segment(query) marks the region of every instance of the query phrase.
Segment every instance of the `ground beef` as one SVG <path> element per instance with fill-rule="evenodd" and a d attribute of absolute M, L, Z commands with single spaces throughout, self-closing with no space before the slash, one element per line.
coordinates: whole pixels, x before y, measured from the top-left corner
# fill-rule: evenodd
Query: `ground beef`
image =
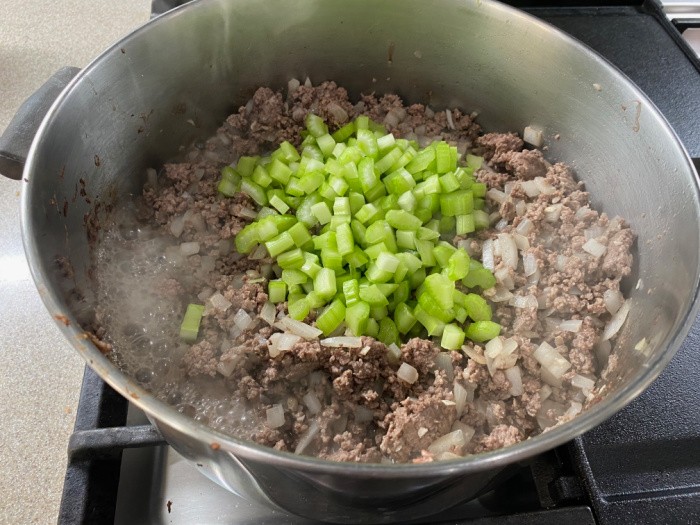
<path fill-rule="evenodd" d="M 329 81 L 315 87 L 291 83 L 286 93 L 261 88 L 206 141 L 194 144 L 178 161 L 163 165 L 157 186 L 144 188 L 140 216 L 161 225 L 162 231 L 182 242 L 198 242 L 201 252 L 185 259 L 190 275 L 163 276 L 157 294 L 183 304 L 221 294 L 224 306 L 209 307 L 202 322 L 200 343 L 172 351 L 179 356 L 180 372 L 191 381 L 185 389 L 168 380 L 157 394 L 186 413 L 226 433 L 280 450 L 295 451 L 337 461 L 364 462 L 430 462 L 441 458 L 427 449 L 437 438 L 459 429 L 468 437 L 466 444 L 451 451 L 458 454 L 477 453 L 509 446 L 540 432 L 542 416 L 555 425 L 568 407 L 595 397 L 570 386 L 576 374 L 596 379 L 596 350 L 602 328 L 610 316 L 601 297 L 608 290 L 619 290 L 621 278 L 631 273 L 634 235 L 625 221 L 591 210 L 588 194 L 567 165 L 547 163 L 540 150 L 524 149 L 524 141 L 515 133 L 483 133 L 472 115 L 456 110 L 436 112 L 422 104 L 405 105 L 397 95 L 367 93 L 354 103 L 345 89 Z M 525 275 L 522 261 L 512 269 L 495 253 L 496 287 L 488 291 L 495 317 L 503 326 L 503 337 L 517 342 L 512 361 L 492 362 L 481 345 L 469 345 L 464 352 L 451 352 L 452 371 L 435 367 L 440 348 L 431 340 L 414 338 L 402 345 L 398 363 L 382 342 L 363 336 L 361 348 L 328 348 L 315 341 L 300 340 L 290 351 L 270 357 L 270 337 L 279 330 L 259 318 L 273 261 L 239 256 L 233 249 L 233 238 L 254 216 L 257 205 L 243 193 L 224 199 L 216 192 L 220 170 L 243 155 L 265 154 L 284 140 L 299 145 L 306 115 L 311 111 L 325 119 L 331 132 L 360 115 L 368 115 L 395 135 L 423 143 L 442 138 L 463 152 L 483 155 L 485 162 L 475 175 L 490 191 L 486 200 L 492 223 L 499 226 L 470 239 L 468 250 L 475 258 L 481 256 L 485 239 L 496 240 L 499 234 L 518 236 L 519 255 L 534 258 L 537 274 Z M 544 340 L 572 364 L 561 380 L 544 382 L 534 352 Z M 284 424 L 276 429 L 266 425 L 266 410 L 281 404 L 285 415 Z M 413 385 L 400 380 L 395 372 L 403 361 L 418 370 L 418 379 Z M 606 246 L 606 252 L 600 259 L 587 254 L 582 247 L 590 237 Z M 513 395 L 508 369 L 518 366 L 523 392 Z M 515 309 L 514 296 L 533 296 L 538 305 Z M 457 407 L 454 395 L 455 383 L 467 390 L 467 405 Z M 561 330 L 558 324 L 565 320 L 582 320 L 577 332 Z M 604 378 L 617 366 L 617 357 L 611 354 Z M 238 322 L 248 316 L 250 324 L 242 331 Z M 277 306 L 276 312 L 285 312 L 285 304 Z"/>

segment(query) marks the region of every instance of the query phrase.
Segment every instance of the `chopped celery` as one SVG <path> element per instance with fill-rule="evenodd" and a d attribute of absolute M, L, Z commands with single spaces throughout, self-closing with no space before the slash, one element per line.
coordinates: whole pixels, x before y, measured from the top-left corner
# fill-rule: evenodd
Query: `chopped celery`
<path fill-rule="evenodd" d="M 196 341 L 199 331 L 201 321 L 205 308 L 203 305 L 193 304 L 189 304 L 187 308 L 180 327 L 180 338 L 189 343 L 193 343 Z"/>

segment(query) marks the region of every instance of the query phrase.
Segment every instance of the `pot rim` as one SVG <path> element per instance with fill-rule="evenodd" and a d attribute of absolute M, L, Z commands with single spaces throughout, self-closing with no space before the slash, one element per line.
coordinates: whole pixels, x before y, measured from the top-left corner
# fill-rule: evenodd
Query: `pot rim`
<path fill-rule="evenodd" d="M 453 474 L 466 474 L 495 468 L 534 456 L 569 441 L 607 419 L 631 402 L 655 380 L 680 347 L 700 309 L 700 271 L 696 275 L 691 303 L 667 348 L 638 372 L 635 378 L 605 398 L 593 408 L 585 411 L 569 422 L 512 446 L 455 460 L 420 464 L 361 464 L 336 462 L 280 451 L 224 435 L 187 417 L 149 393 L 122 372 L 90 342 L 72 314 L 61 309 L 63 302 L 49 285 L 43 274 L 39 259 L 40 248 L 31 221 L 32 198 L 31 183 L 39 152 L 46 141 L 47 132 L 76 84 L 101 65 L 111 53 L 117 51 L 131 39 L 159 24 L 167 24 L 170 19 L 182 16 L 216 0 L 201 0 L 187 3 L 143 24 L 110 47 L 87 65 L 70 83 L 54 103 L 40 126 L 29 152 L 24 171 L 21 205 L 21 224 L 24 248 L 35 284 L 47 309 L 64 335 L 93 369 L 113 388 L 159 423 L 179 432 L 245 459 L 308 472 L 334 474 L 363 474 L 386 479 L 414 476 L 435 477 Z M 576 39 L 547 23 L 517 9 L 493 0 L 479 0 L 477 6 L 494 16 L 519 19 L 540 31 L 555 33 L 562 44 L 575 48 L 576 52 L 588 55 L 597 67 L 610 70 L 626 82 L 636 98 L 646 106 L 647 115 L 652 114 L 657 127 L 674 143 L 695 188 L 696 212 L 700 207 L 700 186 L 695 168 L 684 146 L 666 119 L 650 99 L 618 68 Z M 56 319 L 57 315 L 66 316 L 71 321 L 68 326 Z"/>

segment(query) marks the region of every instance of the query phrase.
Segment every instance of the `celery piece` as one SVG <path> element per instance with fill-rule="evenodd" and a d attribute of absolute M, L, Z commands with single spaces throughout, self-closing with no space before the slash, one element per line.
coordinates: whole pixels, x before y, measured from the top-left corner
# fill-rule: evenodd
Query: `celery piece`
<path fill-rule="evenodd" d="M 217 191 L 223 195 L 227 197 L 233 197 L 239 190 L 239 186 L 227 179 L 222 179 L 217 186 Z"/>
<path fill-rule="evenodd" d="M 437 318 L 441 321 L 446 323 L 452 321 L 454 318 L 454 312 L 452 308 L 447 309 L 443 308 L 437 298 L 430 293 L 424 292 L 419 294 L 418 303 L 427 314 Z"/>
<path fill-rule="evenodd" d="M 328 301 L 317 293 L 311 288 L 306 296 L 306 300 L 311 310 L 314 310 L 322 307 L 326 305 Z M 307 283 L 306 282 L 305 287 Z"/>
<path fill-rule="evenodd" d="M 370 202 L 362 206 L 355 215 L 355 218 L 361 223 L 365 225 L 369 224 L 376 220 L 381 213 L 378 207 L 374 204 Z"/>
<path fill-rule="evenodd" d="M 292 175 L 291 169 L 285 164 L 278 159 L 276 159 L 269 165 L 269 177 L 277 181 L 281 184 L 285 186 L 287 185 Z M 257 171 L 260 167 L 256 168 L 256 172 Z"/>
<path fill-rule="evenodd" d="M 280 254 L 294 247 L 294 242 L 290 234 L 285 231 L 280 234 L 276 237 L 264 243 L 271 257 L 276 257 Z"/>
<path fill-rule="evenodd" d="M 497 323 L 490 321 L 475 321 L 468 326 L 465 332 L 467 337 L 473 341 L 481 343 L 488 341 L 496 337 L 500 334 L 501 326 Z"/>
<path fill-rule="evenodd" d="M 325 134 L 316 138 L 317 144 L 319 148 L 325 157 L 329 157 L 335 148 L 336 142 L 330 134 Z"/>
<path fill-rule="evenodd" d="M 470 259 L 468 254 L 463 250 L 459 249 L 453 252 L 448 261 L 447 268 L 447 275 L 450 280 L 455 281 L 463 279 L 468 274 Z"/>
<path fill-rule="evenodd" d="M 370 305 L 370 318 L 379 321 L 384 318 L 388 316 L 388 309 L 387 305 Z"/>
<path fill-rule="evenodd" d="M 327 299 L 329 299 L 335 296 L 337 290 L 336 283 L 336 277 L 333 270 L 326 268 L 322 268 L 317 274 L 314 279 L 314 290 L 321 296 Z"/>
<path fill-rule="evenodd" d="M 345 256 L 354 252 L 355 245 L 351 227 L 349 223 L 349 214 L 348 217 L 348 222 L 338 226 L 336 230 L 336 239 L 338 251 L 341 256 Z"/>
<path fill-rule="evenodd" d="M 283 141 L 279 146 L 277 151 L 282 159 L 287 163 L 295 162 L 300 160 L 300 156 L 298 152 L 294 146 L 288 141 Z"/>
<path fill-rule="evenodd" d="M 397 246 L 400 248 L 411 250 L 415 249 L 416 232 L 412 231 L 396 230 L 396 236 Z"/>
<path fill-rule="evenodd" d="M 365 204 L 365 200 L 364 196 L 360 193 L 356 192 L 350 192 L 348 196 L 350 207 L 350 213 L 353 215 L 357 213 Z"/>
<path fill-rule="evenodd" d="M 410 285 L 408 281 L 401 281 L 398 285 L 396 289 L 393 294 L 392 300 L 397 304 L 399 303 L 408 301 L 410 294 Z"/>
<path fill-rule="evenodd" d="M 412 213 L 416 209 L 417 205 L 417 200 L 414 194 L 410 191 L 402 194 L 398 199 L 398 204 L 401 209 L 407 212 Z"/>
<path fill-rule="evenodd" d="M 452 193 L 444 194 L 440 198 L 440 210 L 443 216 L 454 216 L 470 214 L 473 210 L 473 196 L 471 190 L 459 190 Z"/>
<path fill-rule="evenodd" d="M 340 176 L 331 176 L 328 181 L 329 186 L 331 187 L 337 196 L 343 196 L 349 190 L 349 186 L 345 179 Z"/>
<path fill-rule="evenodd" d="M 386 188 L 381 182 L 376 184 L 373 188 L 371 188 L 365 192 L 366 201 L 373 202 L 386 195 Z"/>
<path fill-rule="evenodd" d="M 299 269 L 313 279 L 318 273 L 321 269 L 321 267 L 318 263 L 320 259 L 316 255 L 311 253 L 305 252 L 304 255 L 304 261 L 302 265 Z"/>
<path fill-rule="evenodd" d="M 389 281 L 393 277 L 393 273 L 381 270 L 374 261 L 368 265 L 365 275 L 370 282 L 375 283 L 384 283 Z"/>
<path fill-rule="evenodd" d="M 312 136 L 316 138 L 328 133 L 328 129 L 322 118 L 312 113 L 308 113 L 305 120 L 305 124 L 307 129 Z"/>
<path fill-rule="evenodd" d="M 451 159 L 452 155 L 450 150 L 450 146 L 444 142 L 439 142 L 434 145 L 436 154 L 436 172 L 439 174 L 444 174 L 448 172 L 452 169 L 452 164 Z"/>
<path fill-rule="evenodd" d="M 384 177 L 383 182 L 388 193 L 393 194 L 400 195 L 410 190 L 416 186 L 416 183 L 413 177 L 408 171 L 403 168 L 396 169 L 398 170 L 393 171 Z"/>
<path fill-rule="evenodd" d="M 326 224 L 330 222 L 332 215 L 330 208 L 326 202 L 320 202 L 311 206 L 311 212 L 321 225 Z"/>
<path fill-rule="evenodd" d="M 456 218 L 456 235 L 465 235 L 474 232 L 476 228 L 475 223 L 474 214 L 467 214 L 465 215 L 458 215 Z"/>
<path fill-rule="evenodd" d="M 372 284 L 368 285 L 360 285 L 359 291 L 359 295 L 360 299 L 366 302 L 371 306 L 386 306 L 389 302 L 387 298 L 381 291 L 376 284 Z"/>
<path fill-rule="evenodd" d="M 383 152 L 395 145 L 395 139 L 394 135 L 389 133 L 381 136 L 377 138 L 377 145 L 380 152 Z"/>
<path fill-rule="evenodd" d="M 373 244 L 366 247 L 364 251 L 365 255 L 371 260 L 373 261 L 377 259 L 381 253 L 389 252 L 387 245 L 383 242 L 379 243 Z"/>
<path fill-rule="evenodd" d="M 376 137 L 375 137 L 374 133 L 366 129 L 358 129 L 356 134 L 357 138 L 357 144 L 360 149 L 366 156 L 371 157 L 376 157 L 379 150 Z"/>
<path fill-rule="evenodd" d="M 425 268 L 420 268 L 409 275 L 411 289 L 416 289 L 422 284 L 426 277 L 426 272 Z"/>
<path fill-rule="evenodd" d="M 358 174 L 363 192 L 366 192 L 377 185 L 380 181 L 376 172 L 374 160 L 368 157 L 366 157 L 361 160 L 357 166 L 358 170 Z"/>
<path fill-rule="evenodd" d="M 344 142 L 354 134 L 355 130 L 355 126 L 354 121 L 343 126 L 337 130 L 332 134 L 333 139 L 338 143 Z"/>
<path fill-rule="evenodd" d="M 338 158 L 338 162 L 342 165 L 351 164 L 355 164 L 359 163 L 364 156 L 362 150 L 358 147 L 354 145 L 348 145 L 342 152 Z"/>
<path fill-rule="evenodd" d="M 376 338 L 378 337 L 379 329 L 379 323 L 374 319 L 370 318 L 367 320 L 366 327 L 364 333 L 365 336 Z"/>
<path fill-rule="evenodd" d="M 488 228 L 490 224 L 489 214 L 482 210 L 475 209 L 472 214 L 473 216 L 475 229 L 479 229 L 479 230 Z"/>
<path fill-rule="evenodd" d="M 286 283 L 281 280 L 277 279 L 275 280 L 270 280 L 268 284 L 268 297 L 271 302 L 277 304 L 285 301 L 286 297 L 287 287 Z"/>
<path fill-rule="evenodd" d="M 351 213 L 350 201 L 349 197 L 335 197 L 333 205 L 333 215 L 350 215 Z"/>
<path fill-rule="evenodd" d="M 440 185 L 443 193 L 450 193 L 461 189 L 461 186 L 457 178 L 453 172 L 448 172 L 439 178 Z"/>
<path fill-rule="evenodd" d="M 359 284 L 357 279 L 351 279 L 344 282 L 342 286 L 343 290 L 343 294 L 345 299 L 345 303 L 348 308 L 360 300 L 359 291 Z"/>
<path fill-rule="evenodd" d="M 258 223 L 254 222 L 246 226 L 236 235 L 235 240 L 236 251 L 242 254 L 246 254 L 250 253 L 260 240 L 258 232 Z"/>
<path fill-rule="evenodd" d="M 254 182 L 264 188 L 267 188 L 271 184 L 273 180 L 264 167 L 259 164 L 255 169 L 251 177 Z"/>
<path fill-rule="evenodd" d="M 425 241 L 416 239 L 415 244 L 419 255 L 423 265 L 427 267 L 431 266 L 435 266 L 436 260 L 433 251 L 434 244 L 430 241 Z"/>
<path fill-rule="evenodd" d="M 411 308 L 407 306 L 405 302 L 401 302 L 396 307 L 394 311 L 394 321 L 399 333 L 404 334 L 408 333 L 411 329 L 416 324 L 417 320 Z"/>
<path fill-rule="evenodd" d="M 478 156 L 470 154 L 466 154 L 466 165 L 476 170 L 480 169 L 483 163 L 483 157 Z"/>
<path fill-rule="evenodd" d="M 351 220 L 351 226 L 356 244 L 365 245 L 366 243 L 366 229 L 364 225 L 358 220 Z"/>
<path fill-rule="evenodd" d="M 315 323 L 317 328 L 323 331 L 323 334 L 327 336 L 337 329 L 340 324 L 345 320 L 346 308 L 339 299 L 336 299 L 330 303 L 317 318 Z"/>
<path fill-rule="evenodd" d="M 280 233 L 277 227 L 274 222 L 268 220 L 258 221 L 257 226 L 258 240 L 263 242 L 267 242 L 275 237 Z"/>
<path fill-rule="evenodd" d="M 327 249 L 332 249 L 337 251 L 336 233 L 332 231 L 327 231 L 313 237 L 313 241 L 314 249 L 318 250 Z"/>
<path fill-rule="evenodd" d="M 455 316 L 455 320 L 456 320 L 460 323 L 464 323 L 466 320 L 468 315 L 467 312 L 466 308 L 465 308 L 461 306 L 455 305 L 454 310 Z"/>
<path fill-rule="evenodd" d="M 362 116 L 358 116 L 355 120 L 355 129 L 358 131 L 364 129 L 369 129 L 370 125 L 370 118 L 364 115 L 360 115 Z"/>
<path fill-rule="evenodd" d="M 388 210 L 385 216 L 386 222 L 391 226 L 396 229 L 411 231 L 415 231 L 422 226 L 422 221 L 410 213 L 403 210 Z"/>
<path fill-rule="evenodd" d="M 474 178 L 465 168 L 459 167 L 454 173 L 457 180 L 461 189 L 471 189 L 475 181 Z"/>
<path fill-rule="evenodd" d="M 290 208 L 281 198 L 276 195 L 272 195 L 269 199 L 269 204 L 282 214 L 285 214 Z"/>
<path fill-rule="evenodd" d="M 379 325 L 379 331 L 377 339 L 384 343 L 385 345 L 389 345 L 393 343 L 399 345 L 400 343 L 400 339 L 399 332 L 396 325 L 393 320 L 389 317 L 385 317 L 380 320 Z"/>
<path fill-rule="evenodd" d="M 381 174 L 389 170 L 395 162 L 401 158 L 404 152 L 399 147 L 395 147 L 388 151 L 381 159 L 374 163 L 374 167 L 375 171 Z"/>
<path fill-rule="evenodd" d="M 439 319 L 429 314 L 418 304 L 414 309 L 414 315 L 418 322 L 426 328 L 429 336 L 441 336 L 446 324 Z"/>
<path fill-rule="evenodd" d="M 349 330 L 353 335 L 358 336 L 364 335 L 366 330 L 370 312 L 370 308 L 369 304 L 363 301 L 358 301 L 346 308 L 346 324 Z"/>
<path fill-rule="evenodd" d="M 395 273 L 401 261 L 393 254 L 384 252 L 385 253 L 380 253 L 375 263 L 378 269 L 385 272 L 391 273 Z"/>
<path fill-rule="evenodd" d="M 432 148 L 426 148 L 418 153 L 406 166 L 406 169 L 412 174 L 416 174 L 424 171 L 432 167 L 434 168 L 435 154 L 435 150 Z"/>
<path fill-rule="evenodd" d="M 406 265 L 409 273 L 413 273 L 423 266 L 421 260 L 413 253 L 404 252 L 396 254 L 396 255 L 402 263 Z"/>
<path fill-rule="evenodd" d="M 243 177 L 247 177 L 251 176 L 256 165 L 260 157 L 243 156 L 239 158 L 236 167 L 236 171 Z"/>
<path fill-rule="evenodd" d="M 205 308 L 203 305 L 193 304 L 189 304 L 184 315 L 180 328 L 180 338 L 189 343 L 193 343 L 196 341 L 199 331 L 201 321 Z"/>
<path fill-rule="evenodd" d="M 301 268 L 305 261 L 304 254 L 301 249 L 297 248 L 292 250 L 285 252 L 281 254 L 277 257 L 277 264 L 283 269 L 301 269 Z"/>
<path fill-rule="evenodd" d="M 289 316 L 298 321 L 302 321 L 309 315 L 311 308 L 307 299 L 305 298 L 301 298 L 290 304 L 288 301 L 288 308 Z"/>
<path fill-rule="evenodd" d="M 483 289 L 488 289 L 492 287 L 496 284 L 496 280 L 492 272 L 482 266 L 479 262 L 472 259 L 470 262 L 470 267 L 469 272 L 466 277 L 462 281 L 462 283 L 469 288 L 481 287 Z"/>
<path fill-rule="evenodd" d="M 444 276 L 440 274 L 432 274 L 425 278 L 424 287 L 425 292 L 433 296 L 442 310 L 448 310 L 452 308 L 454 304 L 453 293 L 455 287 L 454 283 Z M 428 312 L 434 315 L 432 312 Z"/>
<path fill-rule="evenodd" d="M 286 186 L 285 191 L 288 195 L 296 197 L 302 197 L 305 193 L 304 188 L 299 178 L 292 176 Z"/>
<path fill-rule="evenodd" d="M 485 206 L 485 200 L 484 198 L 474 197 L 474 209 L 475 211 L 480 210 L 484 210 Z"/>
<path fill-rule="evenodd" d="M 293 269 L 283 269 L 281 279 L 289 286 L 306 283 L 308 280 L 308 276 L 299 270 Z"/>
<path fill-rule="evenodd" d="M 450 323 L 445 326 L 442 336 L 440 345 L 447 350 L 459 350 L 463 345 L 465 337 L 465 333 L 457 324 Z"/>
<path fill-rule="evenodd" d="M 297 247 L 301 247 L 305 245 L 311 241 L 312 237 L 305 225 L 300 222 L 298 222 L 289 228 L 288 232 L 292 238 L 294 243 Z"/>
<path fill-rule="evenodd" d="M 492 318 L 492 311 L 490 306 L 484 298 L 476 294 L 470 293 L 465 295 L 464 302 L 464 306 L 467 311 L 467 315 L 474 321 L 490 321 Z"/>
<path fill-rule="evenodd" d="M 313 193 L 322 185 L 325 180 L 323 173 L 319 171 L 308 171 L 299 178 L 298 187 L 302 189 L 306 195 Z"/>
<path fill-rule="evenodd" d="M 328 225 L 331 231 L 337 231 L 340 226 L 345 225 L 350 225 L 351 219 L 351 215 L 334 215 L 331 219 L 330 223 Z"/>
<path fill-rule="evenodd" d="M 259 185 L 249 179 L 244 178 L 241 183 L 241 191 L 251 197 L 259 206 L 263 206 L 267 205 L 267 197 L 263 188 Z"/>
<path fill-rule="evenodd" d="M 484 198 L 486 194 L 487 188 L 485 183 L 474 183 L 471 188 L 474 197 Z"/>
<path fill-rule="evenodd" d="M 440 238 L 440 232 L 424 227 L 422 227 L 417 230 L 417 240 L 423 240 L 434 241 Z"/>
<path fill-rule="evenodd" d="M 321 251 L 321 260 L 324 267 L 333 270 L 339 271 L 342 269 L 343 261 L 342 256 L 338 253 L 337 249 L 329 248 L 322 248 Z"/>
<path fill-rule="evenodd" d="M 369 261 L 368 257 L 365 254 L 359 247 L 355 246 L 352 253 L 350 253 L 344 256 L 343 257 L 348 264 L 349 264 L 351 268 L 358 269 L 366 265 Z"/>

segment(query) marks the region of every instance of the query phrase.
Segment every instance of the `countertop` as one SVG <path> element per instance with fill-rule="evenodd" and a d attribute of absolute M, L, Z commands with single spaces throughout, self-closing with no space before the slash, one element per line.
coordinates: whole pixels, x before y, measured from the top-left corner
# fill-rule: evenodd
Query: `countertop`
<path fill-rule="evenodd" d="M 56 523 L 65 472 L 67 441 L 73 427 L 84 363 L 63 338 L 41 302 L 26 264 L 21 239 L 19 219 L 20 183 L 0 177 L 0 321 L 0 478 L 0 525 L 14 525 L 34 523 Z M 67 0 L 60 2 L 48 2 L 44 0 L 3 0 L 0 12 L 0 133 L 5 129 L 19 105 L 55 71 L 63 65 L 84 66 L 112 43 L 146 21 L 150 13 L 150 0 L 121 0 L 114 2 L 87 0 Z"/>

